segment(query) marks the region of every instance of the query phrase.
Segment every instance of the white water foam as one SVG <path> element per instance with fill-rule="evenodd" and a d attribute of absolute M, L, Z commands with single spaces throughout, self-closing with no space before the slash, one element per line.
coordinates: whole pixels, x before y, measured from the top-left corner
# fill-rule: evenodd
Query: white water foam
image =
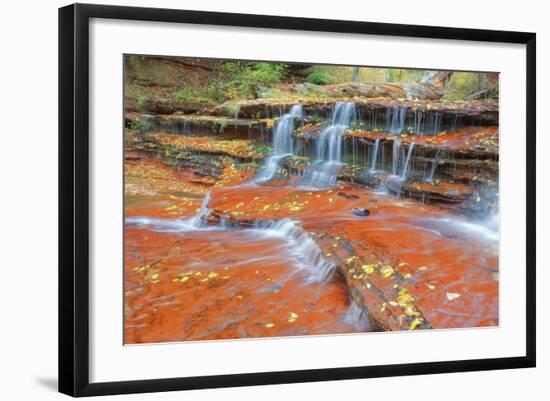
<path fill-rule="evenodd" d="M 301 267 L 307 269 L 317 281 L 323 282 L 329 279 L 336 269 L 336 265 L 332 262 L 326 260 L 323 256 L 322 251 L 312 238 L 301 228 L 297 221 L 286 218 L 278 221 L 258 222 L 253 230 L 255 230 L 261 235 L 273 236 L 284 240 L 290 242 L 293 255 L 300 263 Z"/>
<path fill-rule="evenodd" d="M 207 219 L 211 210 L 207 207 L 211 199 L 211 195 L 209 191 L 204 198 L 197 213 L 191 217 L 186 219 L 168 219 L 144 217 L 129 217 L 125 219 L 125 224 L 141 226 L 151 226 L 154 231 L 163 232 L 185 232 L 197 230 L 217 229 L 213 226 L 208 226 Z"/>

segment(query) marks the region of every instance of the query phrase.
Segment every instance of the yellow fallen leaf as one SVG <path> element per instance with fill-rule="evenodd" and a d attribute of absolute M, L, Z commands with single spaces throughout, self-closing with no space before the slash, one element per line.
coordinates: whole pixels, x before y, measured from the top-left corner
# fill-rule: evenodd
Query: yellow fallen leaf
<path fill-rule="evenodd" d="M 397 298 L 397 301 L 401 307 L 404 307 L 408 305 L 414 303 L 415 299 L 413 296 L 408 293 L 407 289 L 403 288 L 399 291 Z"/>
<path fill-rule="evenodd" d="M 388 265 L 384 265 L 380 270 L 380 272 L 384 278 L 389 278 L 394 274 L 394 270 L 392 266 Z"/>
<path fill-rule="evenodd" d="M 218 273 L 214 272 L 210 272 L 208 275 L 209 278 L 214 278 L 218 276 Z"/>
<path fill-rule="evenodd" d="M 455 300 L 461 296 L 461 294 L 449 292 L 446 292 L 446 296 L 449 301 Z"/>
<path fill-rule="evenodd" d="M 417 317 L 418 318 L 412 319 L 414 320 L 410 323 L 409 330 L 413 330 L 417 327 L 422 323 L 422 319 Z"/>
<path fill-rule="evenodd" d="M 292 323 L 296 321 L 298 317 L 298 314 L 294 313 L 295 312 L 291 312 L 289 313 L 288 322 L 291 323 Z"/>
<path fill-rule="evenodd" d="M 275 326 L 275 324 L 273 323 L 269 323 L 265 324 L 266 329 L 267 328 L 271 328 Z"/>
<path fill-rule="evenodd" d="M 367 274 L 370 274 L 374 272 L 376 268 L 376 265 L 374 264 L 366 264 L 362 266 L 363 271 Z"/>
<path fill-rule="evenodd" d="M 433 285 L 428 283 L 426 284 L 427 286 L 430 290 L 434 290 L 435 289 L 435 285 Z"/>
<path fill-rule="evenodd" d="M 420 313 L 411 305 L 409 305 L 404 308 L 404 311 L 407 316 L 414 317 L 420 316 Z"/>
<path fill-rule="evenodd" d="M 179 281 L 183 283 L 187 281 L 188 281 L 189 277 L 190 276 L 185 276 L 181 277 Z"/>

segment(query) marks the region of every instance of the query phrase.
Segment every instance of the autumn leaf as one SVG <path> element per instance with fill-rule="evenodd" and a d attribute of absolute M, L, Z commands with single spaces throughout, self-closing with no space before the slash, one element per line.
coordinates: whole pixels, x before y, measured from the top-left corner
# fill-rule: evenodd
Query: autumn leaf
<path fill-rule="evenodd" d="M 290 323 L 294 323 L 297 319 L 298 318 L 298 314 L 294 313 L 295 312 L 291 312 L 289 313 L 288 322 Z"/>
<path fill-rule="evenodd" d="M 422 319 L 417 317 L 418 318 L 412 319 L 414 320 L 410 323 L 409 330 L 413 330 L 417 328 L 418 326 L 422 324 L 423 320 Z"/>
<path fill-rule="evenodd" d="M 384 265 L 380 270 L 380 272 L 384 278 L 389 278 L 394 274 L 394 270 L 392 266 L 388 265 Z"/>
<path fill-rule="evenodd" d="M 446 292 L 446 296 L 449 301 L 455 300 L 461 296 L 461 294 L 449 292 Z"/>

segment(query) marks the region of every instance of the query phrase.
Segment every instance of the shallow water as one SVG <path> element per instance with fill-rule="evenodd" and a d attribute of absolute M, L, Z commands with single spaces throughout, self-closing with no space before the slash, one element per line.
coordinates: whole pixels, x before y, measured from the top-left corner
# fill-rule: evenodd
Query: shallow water
<path fill-rule="evenodd" d="M 312 273 L 297 254 L 295 245 L 285 237 L 262 229 L 241 230 L 185 230 L 179 233 L 158 231 L 158 220 L 156 230 L 151 226 L 126 225 L 126 343 L 133 343 L 282 336 L 370 331 L 367 317 L 356 315 L 350 320 L 349 310 L 353 306 L 344 283 L 337 276 L 321 281 L 312 279 Z"/>

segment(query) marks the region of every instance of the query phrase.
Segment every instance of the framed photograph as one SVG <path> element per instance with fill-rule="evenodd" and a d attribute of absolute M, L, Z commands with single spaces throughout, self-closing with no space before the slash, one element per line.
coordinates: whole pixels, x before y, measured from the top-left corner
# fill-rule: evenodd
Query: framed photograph
<path fill-rule="evenodd" d="M 535 34 L 531 33 L 176 10 L 76 4 L 59 9 L 59 391 L 74 396 L 83 396 L 534 367 L 535 359 Z"/>

